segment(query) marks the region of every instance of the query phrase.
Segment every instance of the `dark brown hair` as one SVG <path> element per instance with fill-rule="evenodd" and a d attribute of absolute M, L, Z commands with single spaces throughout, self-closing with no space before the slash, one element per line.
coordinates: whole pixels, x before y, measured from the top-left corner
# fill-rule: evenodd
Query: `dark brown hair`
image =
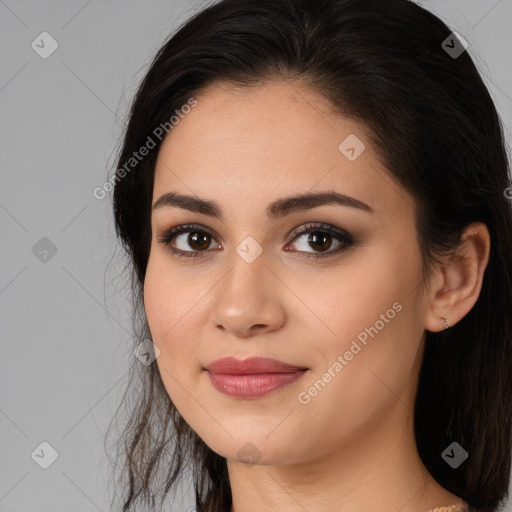
<path fill-rule="evenodd" d="M 118 171 L 164 122 L 209 84 L 222 80 L 241 86 L 256 86 L 270 80 L 300 81 L 326 97 L 338 113 L 362 121 L 370 132 L 371 140 L 392 176 L 415 198 L 417 210 L 416 224 L 426 284 L 431 267 L 457 248 L 464 228 L 473 221 L 484 221 L 491 234 L 491 251 L 479 299 L 470 312 L 449 330 L 436 334 L 428 332 L 415 405 L 415 434 L 420 457 L 434 478 L 445 488 L 467 501 L 475 509 L 494 512 L 507 494 L 511 457 L 512 371 L 512 211 L 503 191 L 509 186 L 507 153 L 500 119 L 491 98 L 467 50 L 456 56 L 446 48 L 458 45 L 450 29 L 434 15 L 409 0 L 223 0 L 198 11 L 171 36 L 156 55 L 134 98 L 114 180 L 113 202 L 116 230 L 131 262 L 136 339 L 134 347 L 150 335 L 143 308 L 142 291 L 151 242 L 151 206 L 155 164 L 160 144 L 124 174 Z M 134 358 L 129 386 L 124 397 L 136 396 L 127 408 L 131 415 L 118 441 L 118 456 L 124 455 L 121 476 L 127 479 L 122 511 L 157 508 L 157 496 L 162 500 L 175 487 L 186 468 L 192 469 L 197 511 L 230 511 L 231 495 L 225 459 L 208 448 L 182 418 L 166 392 L 155 361 L 147 367 Z M 456 470 L 450 467 L 440 455 L 455 440 L 470 454 Z"/>

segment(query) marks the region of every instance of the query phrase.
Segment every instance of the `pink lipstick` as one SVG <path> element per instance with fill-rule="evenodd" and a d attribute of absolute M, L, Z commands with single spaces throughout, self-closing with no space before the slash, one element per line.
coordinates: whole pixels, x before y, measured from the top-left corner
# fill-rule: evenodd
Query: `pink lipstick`
<path fill-rule="evenodd" d="M 273 359 L 256 357 L 242 360 L 231 357 L 226 357 L 215 361 L 204 367 L 212 384 L 219 391 L 228 395 L 243 398 L 253 398 L 262 396 L 275 390 L 291 384 L 297 380 L 309 369 L 295 366 Z"/>

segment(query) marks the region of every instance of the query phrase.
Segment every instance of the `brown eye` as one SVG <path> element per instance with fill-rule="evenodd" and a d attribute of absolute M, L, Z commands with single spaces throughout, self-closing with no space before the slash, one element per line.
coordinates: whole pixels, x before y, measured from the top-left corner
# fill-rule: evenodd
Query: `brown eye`
<path fill-rule="evenodd" d="M 201 232 L 190 232 L 186 241 L 189 246 L 195 250 L 204 250 L 209 248 L 211 244 L 211 238 L 209 234 Z"/>
<path fill-rule="evenodd" d="M 322 232 L 314 232 L 309 234 L 308 243 L 313 247 L 318 249 L 322 252 L 328 250 L 332 242 L 332 237 L 328 234 L 322 234 Z"/>
<path fill-rule="evenodd" d="M 346 231 L 329 225 L 318 223 L 314 224 L 309 223 L 295 230 L 295 237 L 289 245 L 297 244 L 296 240 L 305 239 L 299 245 L 299 249 L 291 252 L 303 253 L 306 258 L 319 258 L 333 256 L 350 247 L 355 245 L 355 241 L 351 234 Z M 208 230 L 198 225 L 181 225 L 162 232 L 157 238 L 158 242 L 168 246 L 170 251 L 174 254 L 181 257 L 200 257 L 207 256 L 211 249 L 222 247 Z M 334 243 L 336 243 L 334 250 L 330 250 Z"/>
<path fill-rule="evenodd" d="M 347 232 L 329 225 L 317 224 L 307 224 L 296 230 L 294 234 L 296 235 L 290 245 L 294 245 L 298 248 L 298 252 L 304 252 L 306 257 L 315 258 L 326 257 L 337 254 L 347 248 L 355 245 L 355 241 L 352 236 Z M 330 250 L 333 244 L 336 244 L 334 250 Z"/>
<path fill-rule="evenodd" d="M 161 234 L 157 240 L 170 248 L 171 252 L 179 256 L 190 257 L 200 257 L 206 254 L 207 250 L 210 249 L 215 239 L 209 232 L 194 225 L 182 225 L 169 229 Z"/>

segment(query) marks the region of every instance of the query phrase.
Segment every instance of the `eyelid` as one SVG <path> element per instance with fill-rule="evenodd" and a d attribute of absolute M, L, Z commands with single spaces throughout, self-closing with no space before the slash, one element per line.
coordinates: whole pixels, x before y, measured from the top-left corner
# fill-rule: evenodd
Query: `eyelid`
<path fill-rule="evenodd" d="M 290 232 L 288 236 L 293 236 L 290 242 L 294 240 L 297 236 L 301 234 L 306 233 L 311 230 L 316 229 L 319 231 L 323 230 L 329 233 L 335 233 L 342 237 L 348 237 L 352 238 L 352 235 L 348 232 L 331 224 L 326 223 L 322 222 L 307 222 L 294 229 Z"/>
<path fill-rule="evenodd" d="M 166 245 L 170 244 L 170 240 L 166 240 L 172 236 L 172 239 L 179 235 L 183 233 L 195 231 L 201 232 L 205 232 L 213 238 L 216 239 L 216 235 L 214 234 L 212 230 L 203 225 L 199 224 L 179 224 L 158 230 L 157 235 L 157 241 Z"/>
<path fill-rule="evenodd" d="M 320 222 L 308 222 L 293 229 L 285 238 L 293 237 L 285 244 L 288 245 L 301 235 L 311 233 L 317 231 L 327 233 L 334 236 L 343 246 L 335 250 L 324 251 L 326 252 L 290 251 L 286 252 L 296 252 L 300 254 L 306 254 L 305 258 L 312 258 L 317 259 L 325 257 L 334 256 L 343 251 L 353 246 L 358 245 L 352 234 L 345 230 L 328 223 Z M 204 232 L 216 240 L 216 236 L 211 229 L 201 224 L 195 223 L 190 224 L 180 224 L 159 230 L 157 236 L 157 241 L 167 246 L 178 236 L 181 234 L 195 231 L 200 232 Z M 173 248 L 171 244 L 170 249 L 172 253 L 182 256 L 194 258 L 206 256 L 212 249 L 208 249 L 203 251 L 184 251 L 180 249 Z"/>

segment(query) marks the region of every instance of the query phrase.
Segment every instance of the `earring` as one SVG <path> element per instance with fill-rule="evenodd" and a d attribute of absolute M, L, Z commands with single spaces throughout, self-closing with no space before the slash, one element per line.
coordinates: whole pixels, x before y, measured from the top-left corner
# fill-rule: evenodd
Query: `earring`
<path fill-rule="evenodd" d="M 448 321 L 446 317 L 441 316 L 441 319 L 445 320 L 444 321 L 444 326 L 443 324 L 444 329 L 448 329 L 450 327 L 448 323 Z"/>

